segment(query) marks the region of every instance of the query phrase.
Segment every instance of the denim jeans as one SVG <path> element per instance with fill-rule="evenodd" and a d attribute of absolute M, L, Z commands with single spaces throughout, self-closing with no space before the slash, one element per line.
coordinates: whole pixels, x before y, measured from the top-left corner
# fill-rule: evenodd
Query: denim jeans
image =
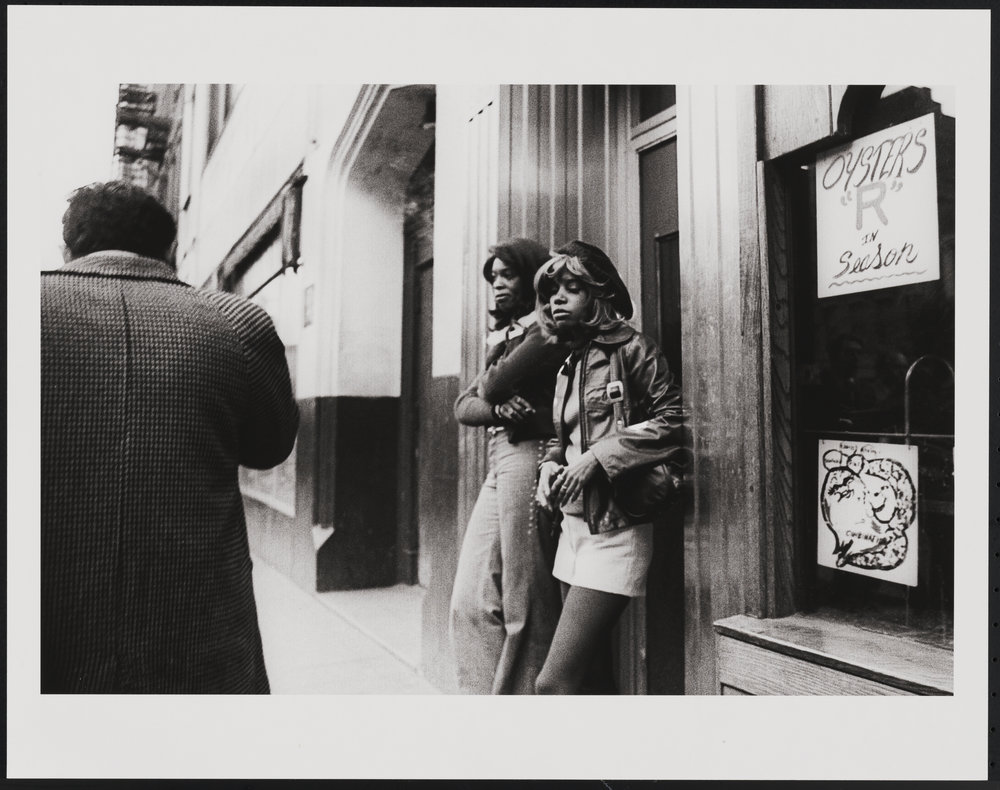
<path fill-rule="evenodd" d="M 511 445 L 505 431 L 497 431 L 489 440 L 489 471 L 474 508 L 460 552 L 451 603 L 450 626 L 460 691 L 470 694 L 534 694 L 534 682 L 544 662 L 559 617 L 560 601 L 558 586 L 543 556 L 534 518 L 534 496 L 538 464 L 543 453 L 544 440 L 524 440 Z"/>

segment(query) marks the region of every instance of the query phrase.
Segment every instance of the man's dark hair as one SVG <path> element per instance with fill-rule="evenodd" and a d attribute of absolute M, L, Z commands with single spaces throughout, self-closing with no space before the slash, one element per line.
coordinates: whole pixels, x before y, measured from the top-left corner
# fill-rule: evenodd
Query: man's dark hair
<path fill-rule="evenodd" d="M 63 216 L 63 239 L 72 257 L 76 258 L 104 250 L 122 250 L 153 258 L 166 259 L 176 234 L 176 224 L 167 210 L 149 193 L 137 186 L 121 181 L 110 181 L 105 183 L 95 183 L 75 190 L 68 199 L 69 204 Z"/>

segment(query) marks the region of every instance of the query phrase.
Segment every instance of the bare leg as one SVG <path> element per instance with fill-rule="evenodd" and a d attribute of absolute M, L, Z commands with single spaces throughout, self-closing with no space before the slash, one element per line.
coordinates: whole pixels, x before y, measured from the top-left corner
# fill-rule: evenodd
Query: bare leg
<path fill-rule="evenodd" d="M 572 694 L 577 693 L 596 653 L 630 600 L 627 596 L 571 586 L 565 598 L 562 613 L 547 658 L 536 683 L 536 694 Z"/>

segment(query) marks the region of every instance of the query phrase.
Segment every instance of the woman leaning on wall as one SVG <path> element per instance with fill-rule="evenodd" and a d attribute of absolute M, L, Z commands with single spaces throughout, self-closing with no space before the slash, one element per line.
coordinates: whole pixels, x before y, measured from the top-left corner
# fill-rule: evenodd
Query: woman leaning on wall
<path fill-rule="evenodd" d="M 548 441 L 554 434 L 551 409 L 556 372 L 569 351 L 557 337 L 543 335 L 536 320 L 533 280 L 537 269 L 550 258 L 546 248 L 532 240 L 516 239 L 492 247 L 481 272 L 493 289 L 495 308 L 492 312 L 494 327 L 487 340 L 486 368 L 455 401 L 455 416 L 461 424 L 488 428 L 488 473 L 470 518 L 459 557 L 451 604 L 450 625 L 460 691 L 472 694 L 532 694 L 558 620 L 560 599 L 540 537 L 535 517 L 534 497 L 538 466 Z"/>
<path fill-rule="evenodd" d="M 564 246 L 536 273 L 537 313 L 543 337 L 568 343 L 573 351 L 558 373 L 553 410 L 558 436 L 551 441 L 540 468 L 537 496 L 540 506 L 555 513 L 562 523 L 553 574 L 561 583 L 564 598 L 562 612 L 545 665 L 535 687 L 539 694 L 573 694 L 587 687 L 605 693 L 614 689 L 609 660 L 600 661 L 613 627 L 631 598 L 644 595 L 653 548 L 653 519 L 658 508 L 665 507 L 681 482 L 685 461 L 680 393 L 664 356 L 652 340 L 625 323 L 632 314 L 631 298 L 611 260 L 598 247 L 576 240 Z"/>

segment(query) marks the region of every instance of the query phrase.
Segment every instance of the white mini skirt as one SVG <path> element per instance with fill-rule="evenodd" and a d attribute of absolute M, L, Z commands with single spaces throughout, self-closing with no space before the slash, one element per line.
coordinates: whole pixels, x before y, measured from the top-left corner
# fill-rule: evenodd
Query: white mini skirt
<path fill-rule="evenodd" d="M 653 524 L 638 525 L 592 535 L 587 524 L 579 515 L 564 514 L 552 575 L 561 581 L 576 586 L 633 597 L 645 596 L 646 581 L 653 553 Z"/>

